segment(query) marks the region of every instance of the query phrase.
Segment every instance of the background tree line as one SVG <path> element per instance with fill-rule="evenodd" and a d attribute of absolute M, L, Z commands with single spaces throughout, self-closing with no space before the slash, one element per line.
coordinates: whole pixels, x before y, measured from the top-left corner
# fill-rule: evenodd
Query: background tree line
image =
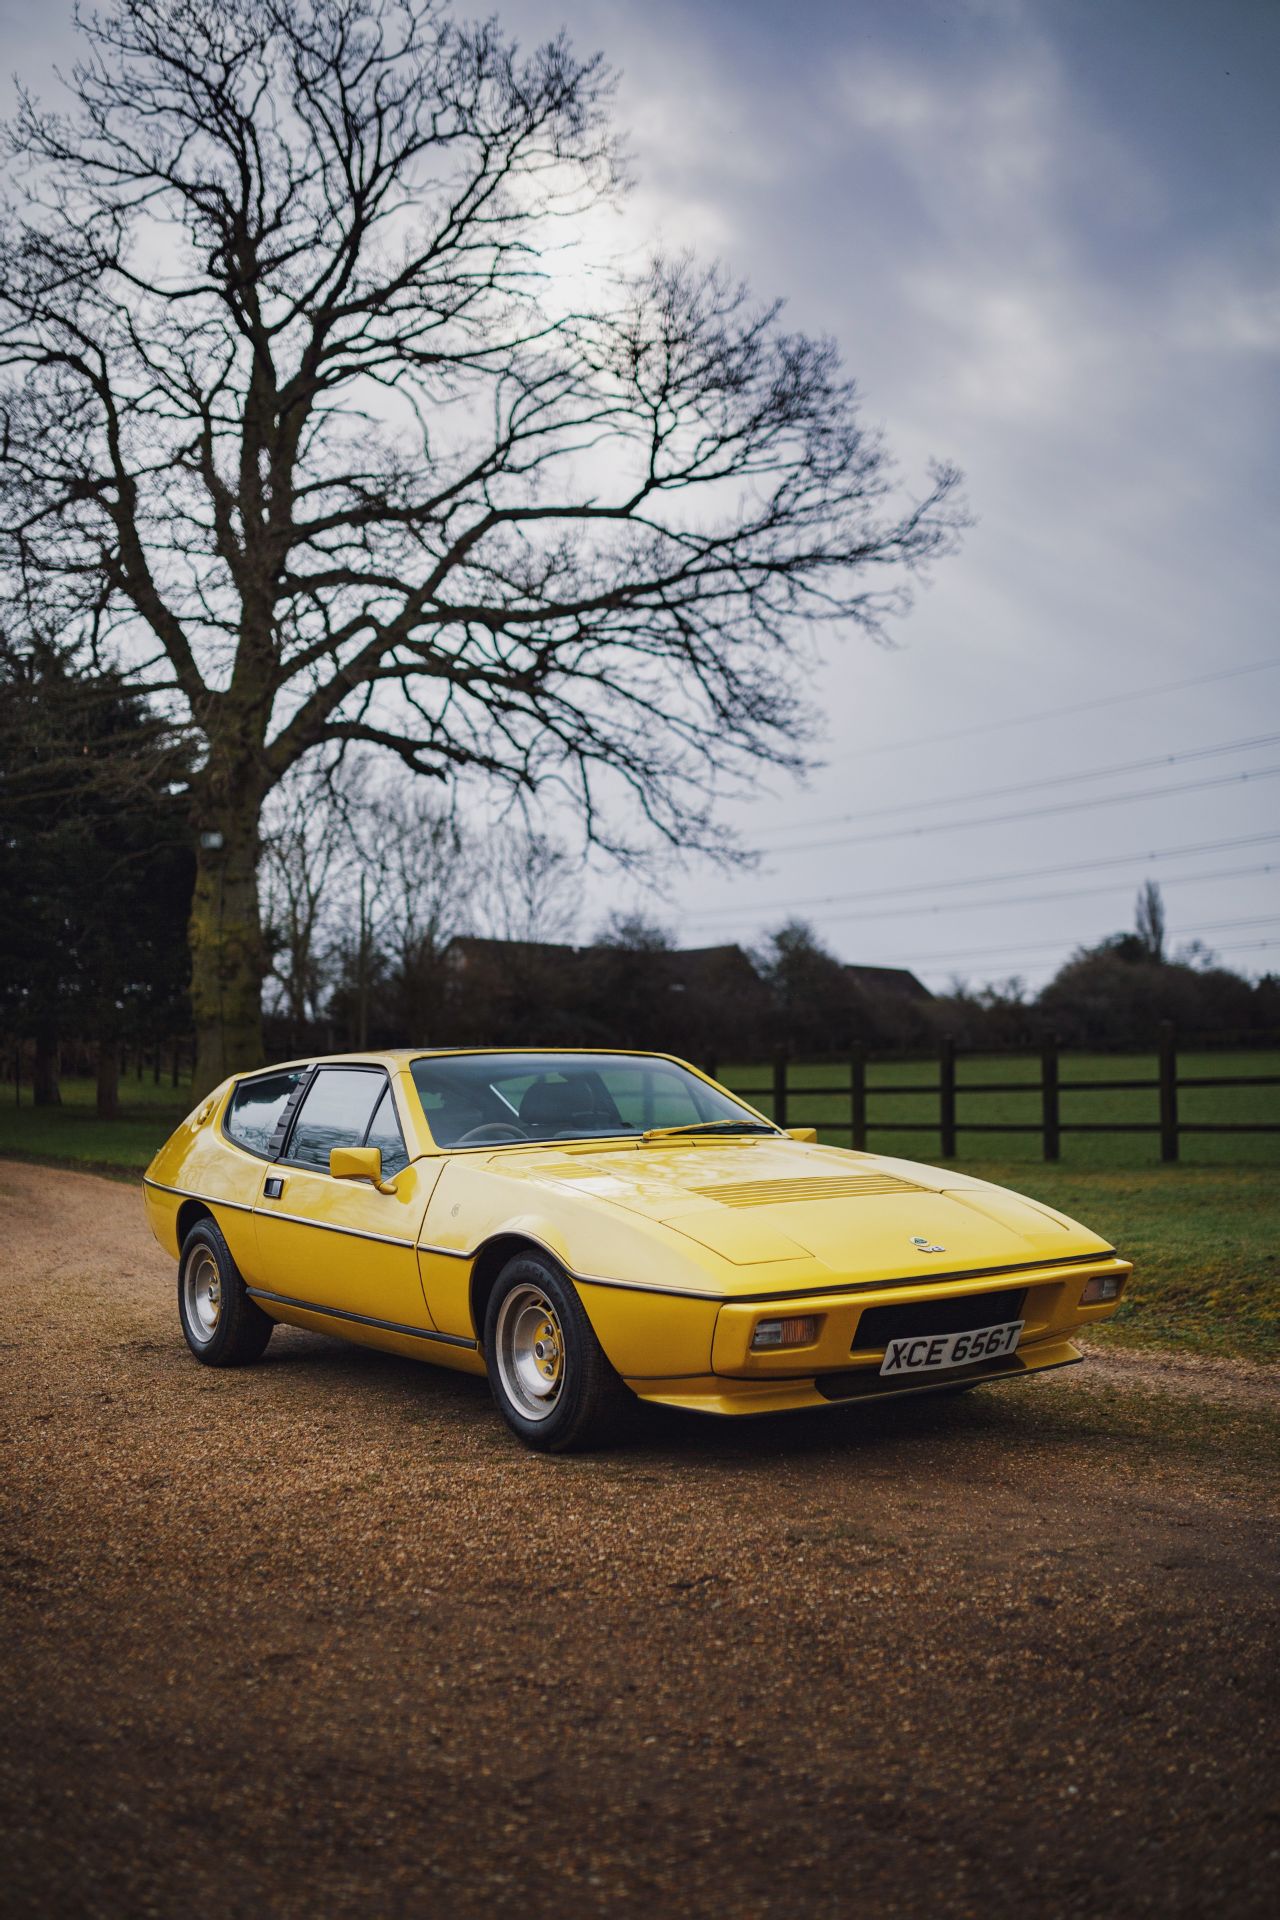
<path fill-rule="evenodd" d="M 273 1057 L 383 1045 L 550 1044 L 654 1047 L 701 1061 L 757 1058 L 781 1045 L 800 1055 L 840 1052 L 856 1041 L 880 1050 L 929 1050 L 946 1034 L 968 1048 L 1030 1045 L 1052 1031 L 1067 1045 L 1118 1048 L 1151 1045 L 1164 1019 L 1187 1034 L 1241 1037 L 1280 1028 L 1280 980 L 1246 981 L 1196 945 L 1169 953 L 1159 889 L 1148 883 L 1137 898 L 1134 928 L 1077 951 L 1038 993 L 1018 979 L 917 997 L 844 965 L 809 924 L 793 921 L 765 933 L 754 948 L 681 949 L 674 930 L 637 913 L 583 928 L 581 858 L 518 815 L 481 827 L 411 779 L 390 779 L 376 759 L 349 754 L 300 770 L 279 785 L 265 813 L 259 882 L 268 970 L 263 998 L 267 1045 Z M 0 644 L 0 895 L 12 904 L 0 920 L 0 1027 L 40 1102 L 57 1101 L 59 1063 L 96 1072 L 102 1113 L 115 1111 L 121 1054 L 167 1060 L 177 1043 L 192 1057 L 187 934 L 196 860 L 183 794 L 193 746 L 116 673 L 78 669 L 52 643 Z"/>
<path fill-rule="evenodd" d="M 781 1045 L 798 1054 L 842 1051 L 855 1041 L 883 1050 L 931 1048 L 944 1034 L 969 1047 L 1032 1045 L 1051 1030 L 1067 1045 L 1113 1048 L 1152 1045 L 1164 1020 L 1196 1035 L 1245 1035 L 1280 1027 L 1280 983 L 1269 977 L 1256 984 L 1220 965 L 1198 941 L 1169 951 L 1160 889 L 1148 881 L 1136 897 L 1134 928 L 1077 950 L 1044 988 L 1033 992 L 1021 978 L 975 987 L 956 979 L 945 994 L 917 996 L 878 970 L 846 967 L 809 923 L 794 919 L 766 932 L 747 950 L 732 946 L 688 950 L 673 928 L 642 912 L 616 913 L 594 930 L 581 924 L 582 863 L 553 838 L 522 824 L 469 828 L 421 789 L 379 779 L 376 764 L 354 761 L 287 782 L 268 818 L 262 887 L 272 964 L 265 1006 L 268 1034 L 279 1053 L 324 1045 L 499 1044 L 614 1045 L 676 1051 L 700 1061 L 754 1058 Z"/>
<path fill-rule="evenodd" d="M 26 1043 L 37 1103 L 57 1103 L 59 1059 L 73 1053 L 96 1074 L 98 1109 L 106 1117 L 117 1111 L 120 1058 L 125 1047 L 169 1050 L 191 1034 L 186 933 L 196 863 L 183 799 L 191 761 L 190 744 L 116 672 L 81 672 L 55 644 L 30 637 L 22 647 L 0 633 L 0 960 L 0 1023 L 10 1048 Z"/>

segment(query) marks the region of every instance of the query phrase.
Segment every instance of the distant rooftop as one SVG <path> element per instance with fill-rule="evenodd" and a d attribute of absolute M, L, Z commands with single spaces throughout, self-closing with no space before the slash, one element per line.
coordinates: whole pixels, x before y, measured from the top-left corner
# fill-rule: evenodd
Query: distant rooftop
<path fill-rule="evenodd" d="M 854 985 L 872 992 L 891 993 L 918 1001 L 929 1001 L 934 997 L 929 989 L 909 970 L 900 968 L 846 964 L 843 970 Z"/>
<path fill-rule="evenodd" d="M 659 967 L 683 983 L 710 982 L 731 972 L 755 980 L 759 977 L 748 953 L 736 943 L 693 949 L 632 949 L 595 945 L 575 947 L 570 944 L 502 939 L 488 936 L 458 935 L 449 942 L 444 955 L 445 964 L 459 971 L 476 961 L 518 957 L 527 960 L 542 959 L 563 965 L 618 952 L 644 952 Z M 842 969 L 852 985 L 868 992 L 894 995 L 916 1001 L 931 1001 L 932 993 L 911 971 L 901 968 L 848 964 Z"/>

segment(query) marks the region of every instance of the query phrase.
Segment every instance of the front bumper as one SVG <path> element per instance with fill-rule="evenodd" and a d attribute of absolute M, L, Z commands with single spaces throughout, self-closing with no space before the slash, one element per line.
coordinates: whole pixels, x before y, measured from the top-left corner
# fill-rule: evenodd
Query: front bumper
<path fill-rule="evenodd" d="M 1082 1307 L 1080 1298 L 1088 1281 L 1100 1274 L 1116 1275 L 1122 1286 L 1132 1269 L 1130 1263 L 1105 1255 L 1076 1263 L 969 1277 L 946 1284 L 911 1282 L 854 1286 L 836 1291 L 726 1302 L 717 1314 L 708 1376 L 628 1380 L 639 1397 L 707 1412 L 744 1413 L 792 1410 L 923 1393 L 991 1380 L 1012 1379 L 1078 1361 L 1081 1356 L 1069 1337 L 1112 1316 L 1119 1300 Z M 945 1319 L 948 1302 L 956 1302 L 957 1325 L 973 1325 L 975 1307 L 983 1325 L 1020 1318 L 1024 1324 L 1016 1352 L 1000 1359 L 910 1376 L 879 1374 L 885 1353 L 883 1338 L 859 1338 L 859 1322 L 868 1310 L 933 1308 Z M 817 1338 L 807 1347 L 752 1351 L 751 1340 L 758 1320 L 800 1315 L 818 1318 Z M 883 1312 L 868 1327 L 885 1325 Z M 989 1306 L 982 1308 L 977 1296 L 990 1296 Z"/>
<path fill-rule="evenodd" d="M 794 1411 L 917 1396 L 966 1385 L 1016 1379 L 1080 1362 L 1084 1357 L 1069 1339 L 1061 1337 L 1021 1347 L 1005 1359 L 915 1376 L 883 1376 L 870 1369 L 846 1369 L 805 1379 L 733 1381 L 712 1375 L 664 1380 L 645 1379 L 627 1382 L 640 1399 L 696 1412 L 725 1415 L 744 1415 Z"/>

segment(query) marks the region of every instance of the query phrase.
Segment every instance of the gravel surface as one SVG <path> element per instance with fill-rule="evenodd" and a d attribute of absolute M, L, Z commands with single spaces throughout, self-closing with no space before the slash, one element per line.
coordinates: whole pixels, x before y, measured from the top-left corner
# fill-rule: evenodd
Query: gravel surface
<path fill-rule="evenodd" d="M 948 1399 L 732 1425 L 643 1410 L 624 1450 L 557 1462 L 526 1454 L 505 1435 L 481 1383 L 293 1331 L 277 1332 L 262 1366 L 218 1374 L 191 1362 L 177 1332 L 173 1267 L 148 1236 L 137 1191 L 98 1178 L 0 1162 L 3 1339 L 3 1910 L 10 1915 L 419 1915 L 1272 1914 L 1277 1901 L 1277 1388 L 1265 1371 L 1105 1350 L 1071 1373 Z"/>

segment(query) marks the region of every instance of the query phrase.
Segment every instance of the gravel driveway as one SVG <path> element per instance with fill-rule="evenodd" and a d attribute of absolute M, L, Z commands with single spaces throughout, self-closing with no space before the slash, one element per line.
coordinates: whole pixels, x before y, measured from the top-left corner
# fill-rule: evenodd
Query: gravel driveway
<path fill-rule="evenodd" d="M 0 1162 L 3 1376 L 3 1910 L 10 1915 L 953 1914 L 1261 1914 L 1275 1911 L 1280 1830 L 1275 1793 L 1278 1393 L 1263 1371 L 1104 1353 L 1071 1373 L 945 1400 L 729 1425 L 645 1410 L 626 1450 L 557 1462 L 525 1454 L 504 1434 L 481 1383 L 292 1331 L 278 1332 L 261 1367 L 219 1375 L 194 1365 L 177 1333 L 173 1267 L 148 1236 L 137 1189 L 89 1176 Z"/>

